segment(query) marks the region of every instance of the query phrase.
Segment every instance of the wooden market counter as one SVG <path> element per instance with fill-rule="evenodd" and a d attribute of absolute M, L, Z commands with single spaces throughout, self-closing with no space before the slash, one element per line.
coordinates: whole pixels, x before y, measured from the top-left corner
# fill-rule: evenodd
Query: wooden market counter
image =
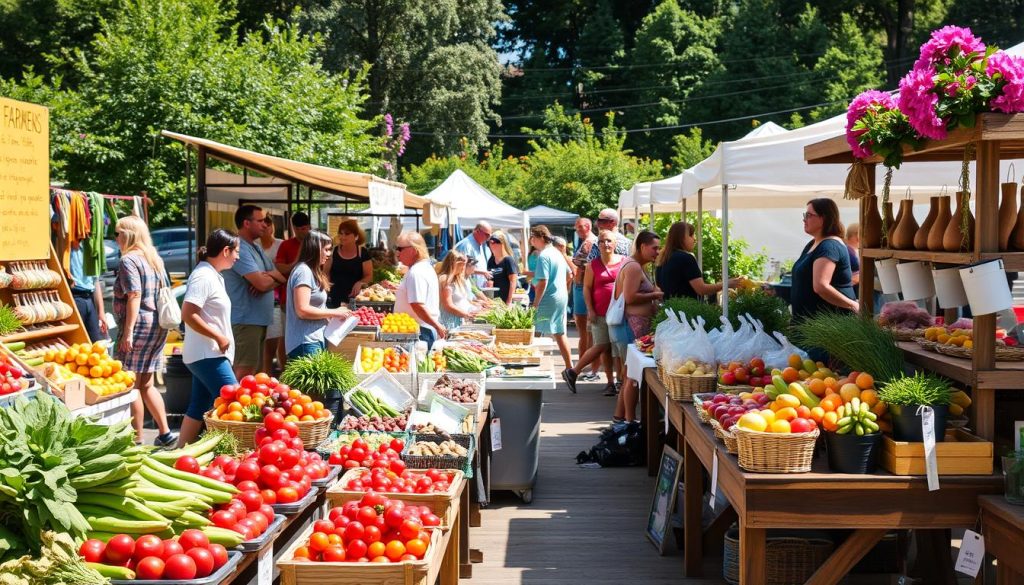
<path fill-rule="evenodd" d="M 982 517 L 982 531 L 985 538 L 985 552 L 997 558 L 996 577 L 996 585 L 1011 585 L 1024 583 L 1024 557 L 1021 553 L 1024 549 L 1024 506 L 1010 504 L 1002 495 L 990 495 L 979 498 Z"/>
<path fill-rule="evenodd" d="M 917 529 L 931 554 L 949 556 L 948 528 L 975 526 L 979 513 L 978 496 L 1003 493 L 1003 479 L 999 476 L 941 476 L 941 490 L 929 492 L 924 476 L 895 476 L 885 472 L 865 475 L 830 473 L 823 458 L 816 458 L 810 474 L 765 474 L 744 472 L 738 462 L 714 436 L 711 427 L 700 422 L 692 404 L 665 400 L 666 391 L 654 369 L 645 371 L 646 399 L 644 415 L 649 439 L 658 404 L 667 404 L 667 418 L 678 435 L 684 461 L 684 501 L 683 506 L 685 569 L 687 577 L 699 576 L 705 547 L 720 546 L 720 542 L 709 542 L 701 523 L 704 486 L 702 469 L 710 473 L 718 459 L 718 495 L 728 500 L 716 506 L 717 516 L 710 528 L 718 530 L 733 517 L 738 520 L 740 537 L 740 585 L 756 585 L 766 582 L 766 530 L 772 528 L 807 529 L 853 529 L 852 533 L 806 583 L 810 585 L 835 585 L 891 529 Z M 951 565 L 948 574 L 936 582 L 952 582 Z"/>

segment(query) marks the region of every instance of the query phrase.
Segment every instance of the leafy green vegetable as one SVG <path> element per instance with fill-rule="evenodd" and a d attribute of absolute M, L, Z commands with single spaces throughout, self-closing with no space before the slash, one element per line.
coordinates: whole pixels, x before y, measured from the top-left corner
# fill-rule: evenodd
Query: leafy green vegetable
<path fill-rule="evenodd" d="M 896 378 L 881 386 L 878 392 L 879 399 L 889 404 L 904 406 L 913 405 L 927 405 L 932 406 L 949 405 L 952 395 L 950 382 L 934 374 L 918 372 L 913 376 L 903 376 Z"/>
<path fill-rule="evenodd" d="M 68 534 L 50 531 L 46 531 L 41 534 L 41 555 L 35 559 L 28 555 L 0 564 L 0 585 L 107 585 L 109 580 L 87 566 L 77 553 L 75 543 Z"/>
<path fill-rule="evenodd" d="M 735 329 L 740 326 L 739 315 L 747 314 L 759 320 L 764 326 L 766 332 L 770 334 L 777 331 L 786 331 L 790 324 L 791 314 L 788 306 L 785 300 L 759 289 L 747 290 L 740 289 L 729 302 L 730 321 Z"/>
<path fill-rule="evenodd" d="M 372 277 L 374 283 L 385 281 L 389 281 L 395 283 L 401 282 L 402 276 L 394 266 L 374 263 Z"/>
<path fill-rule="evenodd" d="M 705 320 L 705 329 L 709 331 L 720 325 L 720 319 L 722 312 L 721 307 L 688 297 L 675 297 L 665 301 L 662 307 L 654 316 L 652 320 L 652 331 L 656 330 L 657 325 L 664 321 L 667 317 L 666 309 L 670 309 L 678 313 L 684 313 L 688 319 L 694 320 L 699 316 Z"/>
<path fill-rule="evenodd" d="M 803 348 L 821 348 L 853 370 L 870 373 L 876 380 L 884 383 L 903 376 L 903 352 L 897 347 L 892 333 L 882 328 L 873 320 L 853 314 L 841 314 L 834 312 L 824 312 L 805 318 L 794 324 L 792 340 Z"/>
<path fill-rule="evenodd" d="M 15 315 L 12 309 L 7 305 L 0 305 L 0 335 L 5 335 L 21 329 L 22 325 L 20 321 Z"/>
<path fill-rule="evenodd" d="M 280 378 L 282 382 L 305 393 L 324 397 L 328 391 L 335 390 L 346 391 L 354 386 L 357 381 L 351 362 L 341 355 L 326 351 L 322 351 L 296 359 L 289 360 Z"/>
<path fill-rule="evenodd" d="M 508 306 L 497 306 L 482 317 L 485 322 L 495 326 L 498 329 L 529 329 L 534 327 L 536 311 L 533 307 L 526 308 L 516 304 Z"/>

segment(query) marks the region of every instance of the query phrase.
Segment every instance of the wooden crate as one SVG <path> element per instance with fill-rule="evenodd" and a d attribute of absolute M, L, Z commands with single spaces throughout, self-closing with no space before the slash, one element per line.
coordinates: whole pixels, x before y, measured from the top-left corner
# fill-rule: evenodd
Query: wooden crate
<path fill-rule="evenodd" d="M 450 525 L 455 518 L 460 504 L 461 485 L 465 480 L 463 472 L 456 469 L 455 475 L 448 491 L 444 492 L 424 494 L 396 493 L 381 492 L 390 499 L 394 499 L 419 506 L 427 506 L 436 515 L 441 518 L 442 525 Z M 325 492 L 329 507 L 339 507 L 350 501 L 358 501 L 364 496 L 366 492 L 347 491 L 343 487 L 349 481 L 360 474 L 365 468 L 350 469 L 333 485 Z M 416 475 L 424 475 L 426 470 L 414 470 L 410 471 Z"/>
<path fill-rule="evenodd" d="M 945 442 L 936 443 L 936 456 L 939 475 L 991 475 L 993 471 L 993 444 L 960 429 L 947 431 Z M 883 448 L 881 460 L 881 466 L 894 475 L 925 475 L 924 443 L 897 442 L 887 435 L 883 439 Z"/>
<path fill-rule="evenodd" d="M 76 410 L 123 396 L 131 392 L 132 386 L 123 391 L 116 394 L 102 395 L 97 393 L 84 380 L 76 379 L 65 382 L 61 388 L 51 382 L 50 387 L 54 394 L 58 396 L 65 404 L 69 410 Z"/>
<path fill-rule="evenodd" d="M 374 342 L 377 336 L 376 332 L 370 331 L 352 331 L 337 345 L 329 345 L 328 350 L 332 352 L 342 355 L 351 361 L 355 360 L 357 350 L 360 345 L 367 343 Z"/>
<path fill-rule="evenodd" d="M 445 528 L 434 530 L 426 557 L 422 560 L 395 563 L 321 562 L 297 561 L 293 560 L 295 550 L 299 547 L 305 545 L 313 531 L 313 527 L 309 526 L 284 552 L 276 564 L 280 572 L 280 585 L 434 585 L 439 575 L 445 550 L 449 543 L 451 530 Z"/>

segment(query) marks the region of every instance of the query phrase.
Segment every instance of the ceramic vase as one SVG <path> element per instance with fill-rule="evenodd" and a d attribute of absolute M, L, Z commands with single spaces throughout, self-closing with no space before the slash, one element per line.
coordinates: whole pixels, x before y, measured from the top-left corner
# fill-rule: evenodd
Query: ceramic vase
<path fill-rule="evenodd" d="M 1024 185 L 1021 186 L 1021 199 L 1015 224 L 1009 239 L 1009 249 L 1015 251 L 1024 251 Z"/>
<path fill-rule="evenodd" d="M 1017 183 L 1001 183 L 1001 199 L 998 216 L 999 234 L 999 251 L 1008 251 L 1010 237 L 1017 222 Z"/>
<path fill-rule="evenodd" d="M 861 199 L 863 221 L 861 228 L 861 246 L 864 248 L 880 248 L 882 236 L 881 232 L 882 226 L 882 219 L 878 207 L 877 196 L 866 196 Z"/>
<path fill-rule="evenodd" d="M 973 215 L 968 208 L 967 212 L 968 216 L 968 231 L 966 239 L 963 237 L 962 228 L 963 197 L 961 191 L 956 194 L 956 208 L 945 231 L 943 239 L 943 249 L 948 252 L 953 252 L 968 251 L 973 249 L 974 237 L 974 226 L 975 220 Z"/>
<path fill-rule="evenodd" d="M 938 196 L 938 210 L 928 235 L 927 242 L 927 249 L 931 251 L 944 251 L 943 245 L 944 233 L 951 218 L 950 201 L 950 196 Z"/>
<path fill-rule="evenodd" d="M 888 248 L 892 248 L 892 235 L 895 229 L 897 221 L 893 217 L 893 204 L 891 201 L 883 203 L 883 209 L 882 214 L 884 219 L 883 224 L 886 230 L 883 242 L 883 247 Z"/>
<path fill-rule="evenodd" d="M 939 203 L 938 202 L 939 196 L 930 197 L 930 208 L 927 216 L 914 236 L 913 245 L 914 249 L 919 250 L 928 250 L 928 236 L 937 216 Z"/>
<path fill-rule="evenodd" d="M 919 229 L 919 226 L 913 214 L 913 199 L 905 199 L 900 202 L 900 210 L 896 222 L 896 226 L 892 233 L 891 247 L 895 249 L 906 250 L 913 249 L 916 234 Z"/>

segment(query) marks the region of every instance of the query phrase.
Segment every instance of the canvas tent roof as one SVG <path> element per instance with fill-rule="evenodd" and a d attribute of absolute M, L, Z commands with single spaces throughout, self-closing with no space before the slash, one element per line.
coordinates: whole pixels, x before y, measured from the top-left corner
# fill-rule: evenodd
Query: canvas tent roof
<path fill-rule="evenodd" d="M 422 210 L 428 203 L 425 199 L 406 190 L 404 184 L 380 178 L 370 174 L 343 170 L 267 155 L 205 139 L 164 130 L 161 134 L 190 146 L 203 149 L 210 156 L 284 181 L 308 186 L 320 192 L 360 201 L 369 201 L 371 190 L 380 191 L 400 192 L 403 208 Z M 287 189 L 275 191 L 283 200 L 287 198 Z M 276 190 L 266 189 L 272 193 Z"/>
<path fill-rule="evenodd" d="M 460 169 L 456 169 L 441 185 L 425 195 L 425 200 L 449 207 L 463 227 L 486 219 L 494 228 L 519 228 L 528 227 L 530 223 L 527 213 L 504 202 L 476 182 Z"/>
<path fill-rule="evenodd" d="M 541 205 L 537 205 L 526 210 L 531 223 L 535 225 L 541 224 L 546 225 L 573 225 L 580 215 Z"/>

